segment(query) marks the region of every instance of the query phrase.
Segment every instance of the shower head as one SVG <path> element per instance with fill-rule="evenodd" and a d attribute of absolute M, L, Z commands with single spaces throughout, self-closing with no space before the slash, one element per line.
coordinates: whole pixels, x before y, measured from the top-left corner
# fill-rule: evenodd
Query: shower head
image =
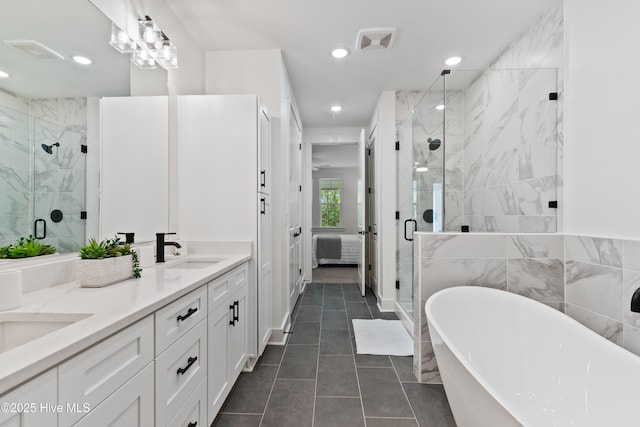
<path fill-rule="evenodd" d="M 429 149 L 432 151 L 436 150 L 440 147 L 441 143 L 441 141 L 440 139 L 436 139 L 428 138 L 427 141 L 429 144 Z"/>
<path fill-rule="evenodd" d="M 59 147 L 61 145 L 57 142 L 51 145 L 41 144 L 42 149 L 48 154 L 53 154 L 52 149 L 55 145 L 55 147 Z"/>

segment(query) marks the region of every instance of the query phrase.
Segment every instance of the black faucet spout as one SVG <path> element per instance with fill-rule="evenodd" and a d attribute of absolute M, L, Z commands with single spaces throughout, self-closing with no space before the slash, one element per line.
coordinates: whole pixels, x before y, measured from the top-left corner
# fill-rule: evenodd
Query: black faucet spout
<path fill-rule="evenodd" d="M 166 235 L 174 235 L 177 233 L 156 233 L 156 262 L 158 263 L 165 262 L 164 254 L 164 250 L 165 246 L 173 246 L 177 248 L 181 248 L 181 245 L 177 242 L 168 242 L 164 240 Z"/>

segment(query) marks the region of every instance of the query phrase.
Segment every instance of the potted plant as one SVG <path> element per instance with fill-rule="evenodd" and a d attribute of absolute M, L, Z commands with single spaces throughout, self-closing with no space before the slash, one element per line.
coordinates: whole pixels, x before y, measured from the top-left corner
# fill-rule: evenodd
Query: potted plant
<path fill-rule="evenodd" d="M 134 277 L 139 278 L 141 274 L 138 257 L 136 252 L 132 250 L 130 244 L 121 242 L 118 236 L 98 242 L 94 239 L 90 239 L 87 245 L 81 247 L 79 253 L 81 260 L 78 261 L 76 269 L 76 281 L 83 287 L 101 287 Z"/>
<path fill-rule="evenodd" d="M 40 243 L 31 235 L 27 238 L 21 237 L 15 245 L 9 245 L 0 247 L 0 259 L 17 259 L 52 254 L 56 252 L 56 248 L 50 245 Z"/>

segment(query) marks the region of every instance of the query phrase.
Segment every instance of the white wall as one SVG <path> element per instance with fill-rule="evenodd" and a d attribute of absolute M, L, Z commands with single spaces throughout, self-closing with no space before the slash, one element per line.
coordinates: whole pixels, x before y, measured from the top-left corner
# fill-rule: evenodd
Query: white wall
<path fill-rule="evenodd" d="M 341 216 L 341 228 L 338 232 L 353 234 L 358 233 L 357 214 L 357 192 L 358 168 L 325 168 L 312 172 L 313 182 L 312 224 L 314 228 L 321 228 L 321 221 L 319 197 L 319 178 L 340 178 L 342 182 L 341 203 L 342 207 Z M 322 232 L 316 229 L 313 232 Z"/>
<path fill-rule="evenodd" d="M 567 208 L 566 229 L 568 233 L 598 236 L 640 238 L 638 219 L 640 215 L 640 201 L 638 190 L 640 179 L 640 127 L 638 123 L 638 100 L 640 96 L 640 58 L 638 54 L 640 2 L 627 0 L 565 0 L 567 70 L 566 75 L 566 199 Z"/>

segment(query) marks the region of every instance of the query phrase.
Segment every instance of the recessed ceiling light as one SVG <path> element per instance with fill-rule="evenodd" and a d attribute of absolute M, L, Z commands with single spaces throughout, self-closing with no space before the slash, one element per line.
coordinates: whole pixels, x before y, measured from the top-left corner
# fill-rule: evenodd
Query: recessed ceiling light
<path fill-rule="evenodd" d="M 331 55 L 335 58 L 339 58 L 337 59 L 343 58 L 349 55 L 349 50 L 345 48 L 336 48 L 331 51 Z"/>
<path fill-rule="evenodd" d="M 462 60 L 462 58 L 458 56 L 454 56 L 445 60 L 445 64 L 449 66 L 453 66 L 459 64 Z"/>
<path fill-rule="evenodd" d="M 437 110 L 443 110 L 445 109 L 445 105 L 441 104 L 438 105 L 434 108 Z"/>
<path fill-rule="evenodd" d="M 0 71 L 0 78 L 7 78 L 11 75 L 10 74 L 1 70 Z"/>
<path fill-rule="evenodd" d="M 74 61 L 82 65 L 88 65 L 92 64 L 92 60 L 86 57 L 78 55 L 73 55 L 72 58 Z"/>
<path fill-rule="evenodd" d="M 335 105 L 331 107 L 331 111 L 335 113 L 340 112 L 342 109 L 342 107 L 338 105 Z"/>
<path fill-rule="evenodd" d="M 416 170 L 416 172 L 426 172 L 428 171 L 428 167 L 417 167 Z"/>

